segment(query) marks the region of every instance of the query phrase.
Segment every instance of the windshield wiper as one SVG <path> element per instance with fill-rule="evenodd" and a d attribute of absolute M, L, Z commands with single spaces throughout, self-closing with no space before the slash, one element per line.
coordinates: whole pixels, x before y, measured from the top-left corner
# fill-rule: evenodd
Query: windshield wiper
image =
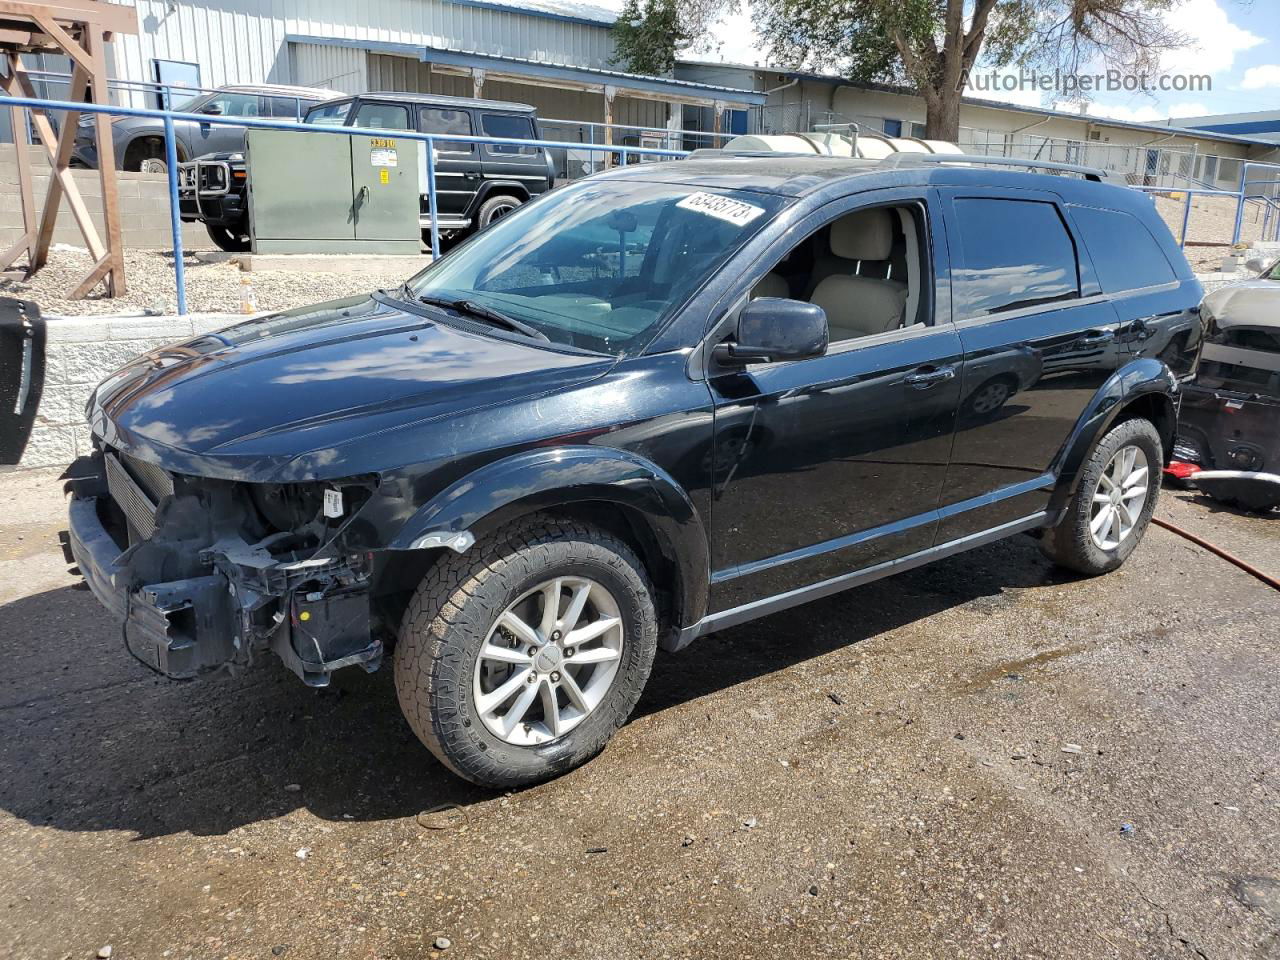
<path fill-rule="evenodd" d="M 466 315 L 488 321 L 489 323 L 543 342 L 550 342 L 549 337 L 535 328 L 521 321 L 475 301 L 464 298 L 437 297 L 425 295 L 417 297 L 418 301 L 429 305 L 445 307 Z"/>

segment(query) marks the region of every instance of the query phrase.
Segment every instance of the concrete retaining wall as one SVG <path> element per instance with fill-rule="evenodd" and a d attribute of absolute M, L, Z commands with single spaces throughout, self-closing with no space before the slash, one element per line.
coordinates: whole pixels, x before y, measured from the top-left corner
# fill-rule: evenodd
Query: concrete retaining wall
<path fill-rule="evenodd" d="M 90 451 L 89 429 L 84 419 L 84 407 L 93 388 L 105 377 L 141 353 L 212 330 L 220 329 L 245 319 L 238 315 L 206 314 L 183 317 L 46 317 L 46 361 L 43 387 L 37 407 L 35 423 L 18 466 L 25 467 L 64 465 Z"/>
<path fill-rule="evenodd" d="M 118 176 L 121 223 L 124 244 L 131 248 L 172 249 L 167 179 L 166 175 L 120 172 Z M 17 186 L 17 168 L 12 145 L 0 148 L 0 249 L 7 249 L 22 233 L 21 203 Z M 98 171 L 73 170 L 72 175 L 89 210 L 94 223 L 102 236 L 101 185 Z M 34 192 L 38 216 L 47 192 L 50 170 L 42 148 L 29 148 L 32 159 Z M 84 246 L 84 241 L 64 197 L 54 232 L 53 242 Z M 183 246 L 206 248 L 214 246 L 201 224 L 183 224 Z"/>

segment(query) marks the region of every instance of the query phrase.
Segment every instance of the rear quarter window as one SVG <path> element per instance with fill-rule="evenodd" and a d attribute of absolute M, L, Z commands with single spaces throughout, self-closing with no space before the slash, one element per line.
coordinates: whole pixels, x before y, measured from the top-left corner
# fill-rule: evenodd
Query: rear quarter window
<path fill-rule="evenodd" d="M 1079 297 L 1078 266 L 1074 242 L 1056 206 L 1051 202 L 980 197 L 955 199 L 954 203 L 962 246 L 963 260 L 953 271 L 964 317 L 980 317 Z"/>
<path fill-rule="evenodd" d="M 481 118 L 481 124 L 484 135 L 508 139 L 535 139 L 532 119 L 526 115 L 496 114 L 485 113 Z M 530 146 L 520 146 L 508 144 L 486 144 L 485 148 L 488 153 L 496 155 L 531 155 L 537 152 L 538 148 Z"/>
<path fill-rule="evenodd" d="M 1078 206 L 1069 208 L 1091 257 L 1097 278 L 1104 293 L 1113 293 L 1176 282 L 1176 274 L 1154 235 L 1139 219 L 1125 212 Z"/>

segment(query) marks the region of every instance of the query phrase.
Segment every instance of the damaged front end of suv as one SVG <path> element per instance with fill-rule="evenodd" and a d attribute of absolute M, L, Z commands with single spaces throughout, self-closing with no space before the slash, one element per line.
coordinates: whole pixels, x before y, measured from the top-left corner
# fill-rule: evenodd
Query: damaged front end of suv
<path fill-rule="evenodd" d="M 104 445 L 77 470 L 83 474 L 71 481 L 70 529 L 64 538 L 69 560 L 78 564 L 95 596 L 123 623 L 124 640 L 132 655 L 171 679 L 188 679 L 215 668 L 248 666 L 262 653 L 271 649 L 308 685 L 324 686 L 335 669 L 358 664 L 371 671 L 379 667 L 384 643 L 370 632 L 371 553 L 347 553 L 342 545 L 344 527 L 376 488 L 374 477 L 342 483 L 257 483 L 184 476 Z"/>
<path fill-rule="evenodd" d="M 442 312 L 381 293 L 264 317 L 151 352 L 126 365 L 98 386 L 86 409 L 95 451 L 72 467 L 66 554 L 122 628 L 129 651 L 169 678 L 190 678 L 221 667 L 244 668 L 271 650 L 308 685 L 325 686 L 334 670 L 353 665 L 375 671 L 398 625 L 406 599 L 435 553 L 455 547 L 459 530 L 435 543 L 413 524 L 433 496 L 459 477 L 458 446 L 441 443 L 441 431 L 488 446 L 494 425 L 483 408 L 596 376 L 610 365 L 595 355 L 542 351 L 520 336 L 481 336 L 441 320 Z"/>

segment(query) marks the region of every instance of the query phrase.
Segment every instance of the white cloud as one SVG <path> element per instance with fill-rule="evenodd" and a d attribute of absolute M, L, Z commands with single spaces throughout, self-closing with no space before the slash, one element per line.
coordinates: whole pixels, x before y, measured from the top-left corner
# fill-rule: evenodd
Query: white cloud
<path fill-rule="evenodd" d="M 1166 21 L 1171 28 L 1192 38 L 1189 45 L 1166 54 L 1160 63 L 1164 71 L 1171 73 L 1219 74 L 1231 69 L 1237 54 L 1265 43 L 1265 38 L 1232 23 L 1219 0 L 1187 0 L 1166 14 Z"/>
<path fill-rule="evenodd" d="M 744 2 L 737 12 L 724 15 L 708 27 L 705 41 L 695 44 L 694 48 L 681 53 L 679 59 L 693 62 L 743 64 L 749 65 L 757 63 L 764 65 L 768 59 L 761 40 L 754 28 L 749 3 Z"/>
<path fill-rule="evenodd" d="M 1280 65 L 1273 64 L 1252 67 L 1246 70 L 1240 85 L 1242 89 L 1253 90 L 1275 88 L 1280 88 Z"/>
<path fill-rule="evenodd" d="M 978 68 L 972 72 L 964 93 L 966 97 L 995 102 L 1037 107 L 1042 106 L 1043 102 L 1042 92 L 1029 84 L 1016 86 L 1010 82 L 1007 86 L 1013 89 L 1005 89 L 1007 79 L 1018 77 L 1018 71 L 1009 69 Z"/>
<path fill-rule="evenodd" d="M 1159 123 L 1169 118 L 1199 116 L 1211 113 L 1208 107 L 1198 102 L 1185 102 L 1166 107 L 1151 105 L 1132 107 L 1122 104 L 1089 103 L 1087 110 L 1088 115 L 1130 122 L 1151 123 Z M 1078 108 L 1073 104 L 1057 103 L 1054 108 L 1071 112 L 1078 112 Z"/>

